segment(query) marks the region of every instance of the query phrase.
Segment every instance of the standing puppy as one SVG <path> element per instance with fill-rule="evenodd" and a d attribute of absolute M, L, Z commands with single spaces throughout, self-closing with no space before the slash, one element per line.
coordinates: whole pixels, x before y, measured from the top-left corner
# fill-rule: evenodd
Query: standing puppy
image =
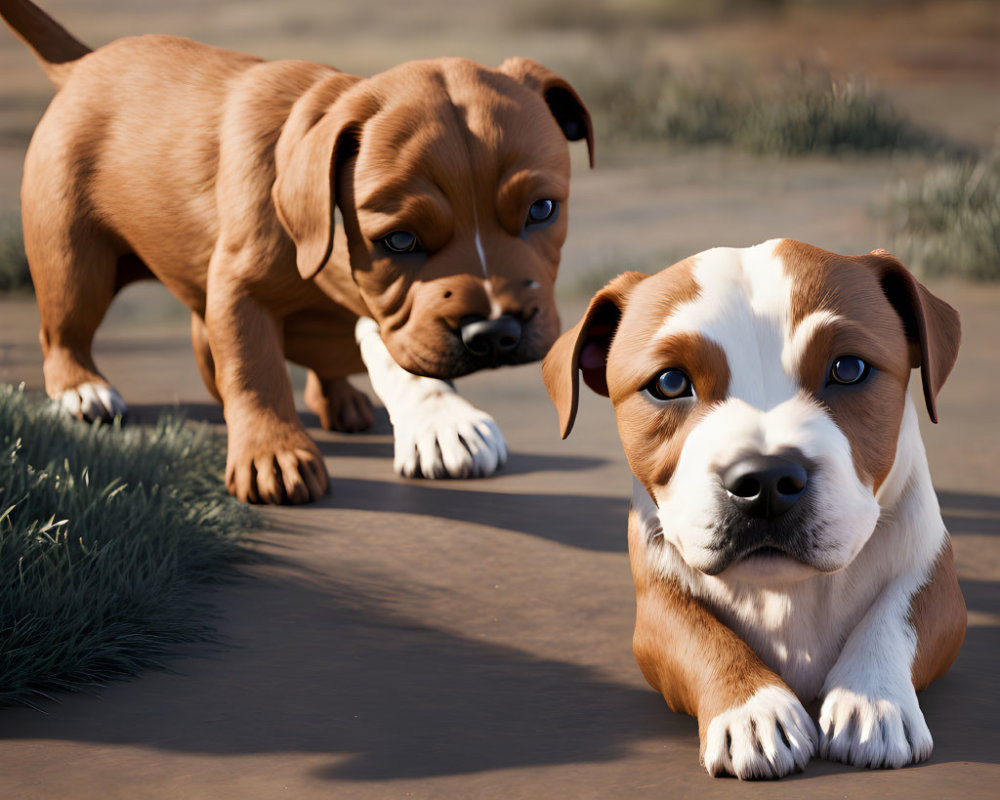
<path fill-rule="evenodd" d="M 936 422 L 935 399 L 956 359 L 960 337 L 959 316 L 883 250 L 862 256 L 841 256 L 790 240 L 774 240 L 748 249 L 711 249 L 650 277 L 634 272 L 621 275 L 595 295 L 583 319 L 557 341 L 543 364 L 546 386 L 558 410 L 563 437 L 570 433 L 577 407 L 579 372 L 590 387 L 613 402 L 626 455 L 635 478 L 629 521 L 629 550 L 637 598 L 634 652 L 643 673 L 673 709 L 698 716 L 702 762 L 711 774 L 772 779 L 803 768 L 817 749 L 815 726 L 802 704 L 819 697 L 819 750 L 822 757 L 862 766 L 898 767 L 929 758 L 933 743 L 915 694 L 948 670 L 964 639 L 966 612 L 907 386 L 911 369 L 920 368 L 928 413 Z"/>
<path fill-rule="evenodd" d="M 489 475 L 507 457 L 503 438 L 492 419 L 463 400 L 446 381 L 482 368 L 540 360 L 559 333 L 553 286 L 566 233 L 570 168 L 567 141 L 585 139 L 593 155 L 590 115 L 567 81 L 533 61 L 512 58 L 494 70 L 460 58 L 409 62 L 367 79 L 305 61 L 268 61 L 170 36 L 122 38 L 92 52 L 27 0 L 0 0 L 0 13 L 33 50 L 59 90 L 36 130 L 25 161 L 22 203 L 25 243 L 40 310 L 46 391 L 66 409 L 87 420 L 124 413 L 125 402 L 99 371 L 91 356 L 92 338 L 116 292 L 132 281 L 155 276 L 191 309 L 194 350 L 207 388 L 223 404 L 228 431 L 227 486 L 241 500 L 303 503 L 325 493 L 328 479 L 321 456 L 297 419 L 284 359 L 309 367 L 306 400 L 327 429 L 360 430 L 374 421 L 367 399 L 348 384 L 346 376 L 366 369 L 394 424 L 397 470 L 427 477 Z M 335 231 L 336 207 L 344 224 Z"/>

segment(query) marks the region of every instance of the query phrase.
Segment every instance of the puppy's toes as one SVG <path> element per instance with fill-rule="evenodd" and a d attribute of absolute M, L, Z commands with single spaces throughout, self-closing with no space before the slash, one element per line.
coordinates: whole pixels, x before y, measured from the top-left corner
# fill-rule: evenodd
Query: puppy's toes
<path fill-rule="evenodd" d="M 490 476 L 507 461 L 507 447 L 503 436 L 493 418 L 476 408 L 456 394 L 445 394 L 428 399 L 405 418 L 393 420 L 395 444 L 394 466 L 397 472 L 406 477 L 443 478 L 478 478 Z"/>
<path fill-rule="evenodd" d="M 861 767 L 896 768 L 926 760 L 933 752 L 933 741 L 914 692 L 911 685 L 905 697 L 899 699 L 837 687 L 828 691 L 822 704 L 819 721 L 820 729 L 820 754 L 824 759 L 846 763 Z"/>
<path fill-rule="evenodd" d="M 305 397 L 307 406 L 317 414 L 324 429 L 345 432 L 358 432 L 371 428 L 375 421 L 373 406 L 367 395 L 353 386 L 345 379 L 333 379 L 322 382 L 310 372 L 307 382 Z"/>
<path fill-rule="evenodd" d="M 358 432 L 370 429 L 374 425 L 375 419 L 373 407 L 371 401 L 364 393 L 358 391 L 353 395 L 345 400 L 339 410 L 333 429 L 345 432 Z"/>
<path fill-rule="evenodd" d="M 743 780 L 779 778 L 792 772 L 801 771 L 816 752 L 816 733 L 814 724 L 794 694 L 783 686 L 773 685 L 760 688 L 744 703 L 719 714 L 710 721 L 705 735 L 703 761 L 710 776 L 733 775 Z"/>
<path fill-rule="evenodd" d="M 321 455 L 313 447 L 296 446 L 296 442 L 286 440 L 270 447 L 263 443 L 254 449 L 247 447 L 234 451 L 232 443 L 227 463 L 226 482 L 229 493 L 246 502 L 276 504 L 299 504 L 315 501 L 327 492 L 328 476 Z"/>
<path fill-rule="evenodd" d="M 72 389 L 65 390 L 58 396 L 56 403 L 61 410 L 71 415 L 88 422 L 98 420 L 110 423 L 115 417 L 124 417 L 127 410 L 126 404 L 116 389 L 108 384 L 95 382 L 86 382 Z"/>

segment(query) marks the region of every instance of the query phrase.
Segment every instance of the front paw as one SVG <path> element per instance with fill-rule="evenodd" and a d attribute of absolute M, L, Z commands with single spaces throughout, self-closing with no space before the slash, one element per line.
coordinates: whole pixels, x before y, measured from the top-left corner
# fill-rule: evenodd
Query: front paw
<path fill-rule="evenodd" d="M 231 436 L 226 471 L 226 484 L 229 492 L 244 502 L 279 504 L 299 504 L 315 501 L 327 492 L 328 478 L 324 462 L 316 446 L 305 434 L 301 433 L 268 441 L 234 442 Z"/>
<path fill-rule="evenodd" d="M 507 461 L 507 450 L 504 437 L 492 417 L 476 408 L 459 395 L 452 392 L 443 392 L 430 395 L 392 418 L 395 445 L 394 468 L 403 477 L 448 478 L 474 478 L 490 476 Z"/>
<path fill-rule="evenodd" d="M 742 780 L 779 778 L 794 771 L 801 771 L 816 752 L 816 735 L 814 723 L 794 694 L 784 686 L 770 685 L 757 690 L 745 703 L 723 712 L 712 719 L 705 735 L 703 759 L 706 768 L 711 776 L 734 775 Z"/>
<path fill-rule="evenodd" d="M 59 409 L 87 422 L 98 420 L 109 422 L 118 417 L 124 417 L 127 409 L 124 401 L 118 391 L 112 386 L 104 382 L 93 381 L 83 383 L 74 388 L 63 391 L 56 400 Z"/>
<path fill-rule="evenodd" d="M 896 768 L 925 760 L 932 754 L 933 742 L 912 686 L 907 685 L 908 692 L 900 692 L 904 697 L 897 699 L 887 696 L 889 692 L 865 692 L 836 686 L 827 693 L 821 707 L 819 722 L 821 731 L 820 752 L 822 758 L 863 767 L 879 767 Z"/>

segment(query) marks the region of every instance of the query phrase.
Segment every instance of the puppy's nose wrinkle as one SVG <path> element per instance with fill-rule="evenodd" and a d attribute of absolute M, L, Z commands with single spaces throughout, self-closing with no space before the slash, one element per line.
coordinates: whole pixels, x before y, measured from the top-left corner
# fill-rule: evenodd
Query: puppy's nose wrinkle
<path fill-rule="evenodd" d="M 520 340 L 522 330 L 520 322 L 512 316 L 504 315 L 492 320 L 474 316 L 467 317 L 462 320 L 460 332 L 463 343 L 468 351 L 476 357 L 496 356 L 510 352 L 516 348 Z"/>
<path fill-rule="evenodd" d="M 785 513 L 804 495 L 808 480 L 808 473 L 804 465 L 790 457 L 755 455 L 732 464 L 722 474 L 722 482 L 734 504 L 750 517 L 773 518 Z"/>

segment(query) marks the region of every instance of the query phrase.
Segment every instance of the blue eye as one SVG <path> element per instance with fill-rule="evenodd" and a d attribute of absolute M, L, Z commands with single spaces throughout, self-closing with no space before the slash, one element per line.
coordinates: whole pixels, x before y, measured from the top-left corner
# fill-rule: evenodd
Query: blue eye
<path fill-rule="evenodd" d="M 871 366 L 861 359 L 853 356 L 839 357 L 834 361 L 829 374 L 828 384 L 835 383 L 849 385 L 862 383 L 871 371 Z"/>
<path fill-rule="evenodd" d="M 418 248 L 418 241 L 415 235 L 407 231 L 394 231 L 380 240 L 386 249 L 393 253 L 410 253 L 415 252 Z"/>
<path fill-rule="evenodd" d="M 648 384 L 645 388 L 653 397 L 659 400 L 670 400 L 694 396 L 693 388 L 690 380 L 685 373 L 677 369 L 668 369 L 661 373 Z"/>
<path fill-rule="evenodd" d="M 547 221 L 555 215 L 558 205 L 556 201 L 545 199 L 534 201 L 534 203 L 529 208 L 526 225 L 536 224 Z"/>

